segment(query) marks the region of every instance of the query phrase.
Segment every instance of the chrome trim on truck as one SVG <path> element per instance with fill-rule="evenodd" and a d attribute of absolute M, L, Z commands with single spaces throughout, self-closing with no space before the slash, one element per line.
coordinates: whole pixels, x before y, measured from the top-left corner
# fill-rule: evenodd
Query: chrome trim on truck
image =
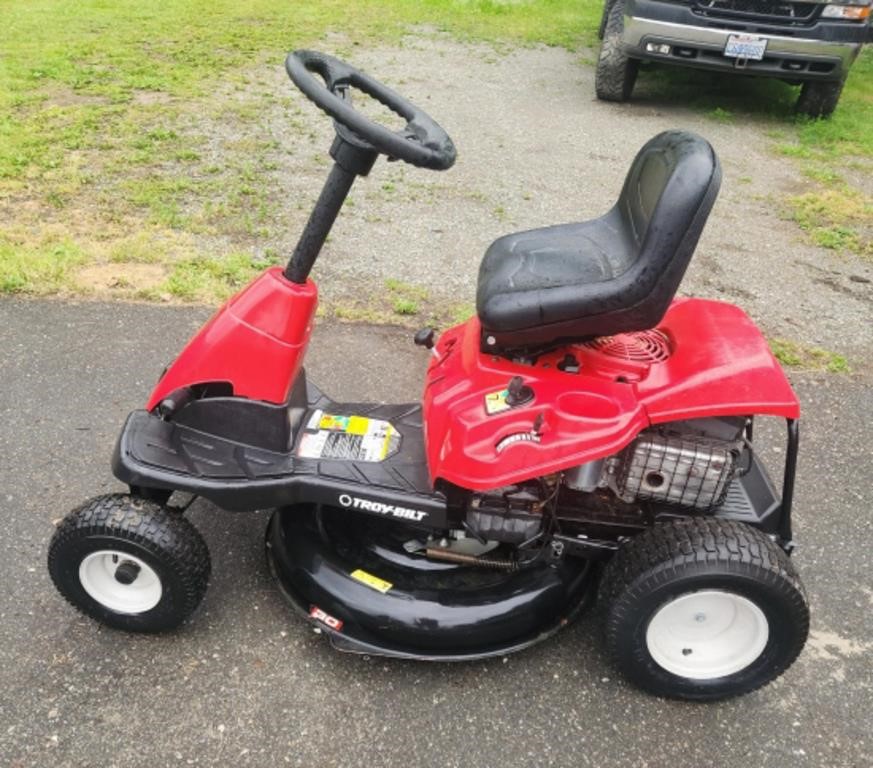
<path fill-rule="evenodd" d="M 748 62 L 743 71 L 748 74 L 779 76 L 786 78 L 836 80 L 845 77 L 863 45 L 859 43 L 834 42 L 764 34 L 755 35 L 768 41 L 765 62 Z M 738 68 L 733 59 L 714 56 L 688 58 L 650 53 L 645 50 L 646 43 L 664 43 L 694 50 L 719 53 L 724 50 L 729 35 L 736 34 L 734 30 L 688 25 L 637 17 L 627 14 L 622 39 L 632 57 L 695 67 L 734 71 Z M 820 72 L 806 68 L 800 71 L 782 68 L 781 64 L 767 66 L 767 58 L 834 65 L 832 69 Z"/>

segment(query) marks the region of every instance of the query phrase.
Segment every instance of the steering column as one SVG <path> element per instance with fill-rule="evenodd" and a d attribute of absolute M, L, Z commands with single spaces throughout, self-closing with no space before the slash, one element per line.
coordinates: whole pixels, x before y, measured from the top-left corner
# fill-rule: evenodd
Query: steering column
<path fill-rule="evenodd" d="M 391 89 L 355 68 L 337 59 L 317 52 L 301 50 L 289 54 L 285 61 L 286 70 L 294 83 L 310 100 L 334 119 L 336 136 L 330 151 L 334 165 L 284 272 L 286 279 L 299 284 L 305 283 L 356 177 L 368 175 L 380 153 L 416 166 L 444 171 L 453 165 L 456 155 L 454 145 L 446 132 L 428 115 Z M 406 121 L 405 127 L 399 131 L 394 131 L 368 118 L 353 107 L 351 89 L 356 88 L 378 101 Z"/>

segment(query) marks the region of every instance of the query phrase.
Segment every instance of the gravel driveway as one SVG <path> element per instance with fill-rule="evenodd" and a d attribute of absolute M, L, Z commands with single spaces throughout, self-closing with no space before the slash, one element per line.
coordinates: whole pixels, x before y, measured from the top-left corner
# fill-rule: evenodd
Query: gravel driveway
<path fill-rule="evenodd" d="M 690 109 L 663 106 L 642 79 L 632 102 L 616 106 L 594 99 L 594 70 L 565 50 L 539 47 L 498 54 L 490 47 L 463 45 L 442 37 L 408 38 L 401 49 L 353 49 L 349 59 L 419 103 L 449 131 L 459 149 L 458 163 L 446 173 L 437 173 L 380 161 L 368 179 L 359 180 L 352 192 L 353 206 L 344 208 L 318 269 L 323 298 L 329 303 L 362 290 L 383 291 L 386 278 L 422 285 L 435 300 L 473 302 L 478 262 L 491 241 L 507 232 L 598 216 L 614 203 L 635 153 L 650 137 L 663 130 L 681 128 L 698 132 L 713 144 L 723 164 L 724 178 L 720 193 L 681 291 L 740 303 L 770 334 L 845 354 L 865 366 L 873 344 L 873 265 L 868 260 L 810 245 L 794 223 L 785 219 L 784 196 L 802 192 L 808 185 L 790 159 L 776 155 L 769 133 L 774 123 L 762 117 L 738 115 L 728 124 Z M 299 159 L 323 158 L 331 136 L 331 123 L 313 106 L 293 96 L 295 105 L 303 105 L 302 123 L 311 136 L 288 130 L 286 103 L 267 110 L 262 128 Z M 323 166 L 284 160 L 271 183 L 288 192 L 285 214 L 292 223 L 286 239 L 271 244 L 278 252 L 289 252 L 326 173 Z M 283 87 L 284 72 L 263 71 L 252 88 Z"/>

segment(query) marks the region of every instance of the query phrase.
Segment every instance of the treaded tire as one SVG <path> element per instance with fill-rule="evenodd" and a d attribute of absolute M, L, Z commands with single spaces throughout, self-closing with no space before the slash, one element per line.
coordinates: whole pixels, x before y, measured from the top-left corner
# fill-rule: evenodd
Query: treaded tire
<path fill-rule="evenodd" d="M 595 75 L 595 89 L 598 99 L 615 102 L 623 102 L 630 98 L 639 71 L 639 61 L 631 58 L 626 54 L 621 38 L 624 28 L 624 0 L 613 0 L 608 10 Z"/>
<path fill-rule="evenodd" d="M 56 529 L 48 550 L 48 569 L 54 584 L 67 601 L 83 613 L 112 628 L 140 632 L 158 632 L 176 628 L 195 610 L 205 594 L 211 570 L 208 548 L 196 528 L 178 512 L 171 511 L 152 501 L 125 494 L 112 494 L 91 499 L 69 513 Z M 118 552 L 122 563 L 124 554 L 147 567 L 159 582 L 160 588 L 154 586 L 155 604 L 146 610 L 127 612 L 95 599 L 82 582 L 82 564 L 89 556 L 98 557 L 101 552 Z M 110 587 L 117 589 L 109 578 Z"/>
<path fill-rule="evenodd" d="M 603 40 L 604 36 L 609 13 L 609 9 L 610 3 L 614 0 L 605 0 L 604 6 L 599 25 L 597 34 L 598 40 Z"/>
<path fill-rule="evenodd" d="M 795 111 L 813 118 L 828 117 L 833 113 L 839 101 L 845 81 L 841 80 L 836 82 L 806 82 L 802 85 L 800 94 L 795 106 Z"/>
<path fill-rule="evenodd" d="M 795 660 L 805 644 L 809 627 L 809 610 L 805 591 L 791 562 L 778 545 L 760 531 L 740 523 L 710 518 L 691 518 L 656 525 L 627 542 L 606 566 L 600 594 L 605 604 L 605 642 L 615 666 L 633 683 L 659 696 L 696 700 L 722 699 L 751 692 L 780 676 Z M 768 632 L 763 650 L 738 672 L 711 679 L 676 675 L 656 662 L 649 650 L 647 635 L 651 619 L 663 608 L 689 593 L 715 591 L 750 601 L 765 616 Z"/>

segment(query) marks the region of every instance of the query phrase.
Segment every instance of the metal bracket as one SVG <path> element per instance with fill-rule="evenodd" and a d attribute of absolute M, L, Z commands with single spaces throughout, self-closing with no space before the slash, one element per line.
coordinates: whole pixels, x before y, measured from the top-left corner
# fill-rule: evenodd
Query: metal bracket
<path fill-rule="evenodd" d="M 553 544 L 561 544 L 563 553 L 591 560 L 605 560 L 611 557 L 619 548 L 620 544 L 616 541 L 586 538 L 560 534 L 556 534 L 553 538 Z"/>

